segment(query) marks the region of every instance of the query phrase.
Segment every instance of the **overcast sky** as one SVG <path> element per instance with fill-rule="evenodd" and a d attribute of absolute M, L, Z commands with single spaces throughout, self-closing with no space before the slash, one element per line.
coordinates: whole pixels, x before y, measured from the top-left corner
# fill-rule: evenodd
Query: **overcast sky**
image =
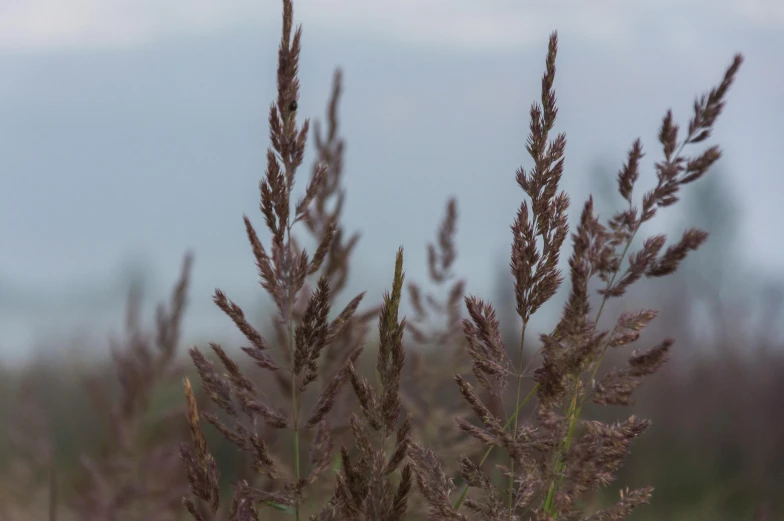
<path fill-rule="evenodd" d="M 389 282 L 397 245 L 406 247 L 406 269 L 411 280 L 425 277 L 424 252 L 450 195 L 459 197 L 458 270 L 469 279 L 469 291 L 492 297 L 496 269 L 507 264 L 509 228 L 522 195 L 513 178 L 518 165 L 531 166 L 524 149 L 530 102 L 537 98 L 549 32 L 558 29 L 560 42 L 556 87 L 560 109 L 557 130 L 567 132 L 565 187 L 580 205 L 602 166 L 614 174 L 634 138 L 641 137 L 647 151 L 642 180 L 652 183 L 652 164 L 661 157 L 655 134 L 668 106 L 685 126 L 695 96 L 717 84 L 736 51 L 747 57 L 713 137 L 726 151 L 716 175 L 721 175 L 737 203 L 740 238 L 735 250 L 751 272 L 777 278 L 784 261 L 781 237 L 783 178 L 778 157 L 784 136 L 784 2 L 769 0 L 546 1 L 490 0 L 303 0 L 295 2 L 295 18 L 304 25 L 300 114 L 321 119 L 335 66 L 344 70 L 345 92 L 340 108 L 341 130 L 347 142 L 345 227 L 364 233 L 357 251 L 357 291 L 367 289 L 376 298 Z M 253 304 L 259 291 L 241 219 L 246 212 L 262 227 L 257 208 L 257 181 L 263 174 L 267 135 L 266 113 L 274 94 L 280 3 L 270 0 L 2 0 L 0 10 L 0 353 L 19 357 L 58 334 L 90 326 L 116 327 L 128 270 L 149 270 L 158 293 L 163 295 L 175 278 L 183 251 L 191 248 L 196 254 L 189 332 L 202 336 L 229 325 L 209 301 L 213 288 L 221 287 L 241 304 Z M 677 231 L 689 225 L 672 212 L 667 223 Z"/>

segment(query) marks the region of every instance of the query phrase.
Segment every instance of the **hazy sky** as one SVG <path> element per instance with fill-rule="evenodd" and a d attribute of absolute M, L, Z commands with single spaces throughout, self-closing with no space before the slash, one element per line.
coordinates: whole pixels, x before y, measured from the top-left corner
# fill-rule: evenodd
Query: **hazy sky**
<path fill-rule="evenodd" d="M 668 106 L 685 126 L 695 95 L 717 84 L 736 51 L 747 57 L 713 139 L 726 150 L 719 170 L 737 203 L 740 240 L 735 247 L 752 272 L 777 276 L 784 261 L 780 237 L 784 183 L 777 159 L 784 134 L 784 2 L 776 0 L 703 0 L 524 2 L 517 0 L 302 0 L 295 2 L 295 18 L 304 26 L 300 114 L 322 119 L 335 66 L 344 70 L 345 92 L 340 108 L 341 130 L 347 141 L 345 227 L 364 233 L 357 251 L 357 291 L 367 289 L 375 299 L 389 283 L 397 245 L 406 247 L 406 269 L 411 280 L 425 276 L 424 245 L 433 235 L 448 196 L 457 195 L 460 205 L 458 270 L 469 278 L 469 291 L 491 296 L 496 268 L 507 265 L 509 227 L 523 193 L 513 180 L 517 166 L 531 166 L 524 149 L 530 102 L 537 98 L 549 31 L 559 30 L 560 47 L 556 85 L 560 109 L 557 127 L 568 139 L 564 188 L 573 193 L 576 207 L 595 184 L 597 164 L 615 172 L 634 138 L 641 137 L 647 150 L 643 180 L 653 182 L 652 164 L 661 158 L 655 134 Z M 2 0 L 0 12 L 0 354 L 23 355 L 32 343 L 97 323 L 101 329 L 117 325 L 123 294 L 123 274 L 135 269 L 150 270 L 159 295 L 173 282 L 185 249 L 196 252 L 189 331 L 198 336 L 229 325 L 209 301 L 213 288 L 220 287 L 241 304 L 255 304 L 259 290 L 241 219 L 245 212 L 262 228 L 256 200 L 268 142 L 266 116 L 273 97 L 276 50 L 280 32 L 280 3 L 272 0 Z M 689 225 L 672 212 L 667 222 L 678 230 Z M 298 186 L 303 187 L 312 156 L 308 156 Z"/>

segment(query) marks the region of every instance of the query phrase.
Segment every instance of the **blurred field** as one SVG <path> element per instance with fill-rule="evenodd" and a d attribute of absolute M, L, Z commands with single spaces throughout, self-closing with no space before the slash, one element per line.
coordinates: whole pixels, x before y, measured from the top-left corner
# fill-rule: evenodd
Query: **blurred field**
<path fill-rule="evenodd" d="M 564 172 L 565 134 L 551 135 L 558 111 L 554 86 L 558 35 L 552 32 L 525 148 L 531 157 L 514 175 L 525 196 L 512 223 L 511 257 L 456 240 L 457 221 L 489 235 L 476 200 L 469 202 L 466 220 L 458 221 L 457 199 L 448 199 L 445 216 L 423 260 L 406 258 L 400 245 L 392 271 L 352 254 L 362 232 L 343 227 L 343 141 L 338 132 L 337 108 L 342 87 L 340 70 L 334 74 L 325 133 L 315 130 L 315 159 L 309 181 L 293 177 L 304 159 L 310 122 L 300 124 L 300 28 L 294 32 L 293 4 L 285 0 L 278 53 L 277 98 L 269 113 L 271 143 L 257 201 L 271 240 L 245 215 L 244 229 L 262 289 L 248 276 L 247 287 L 267 292 L 276 309 L 257 310 L 261 301 L 216 289 L 211 300 L 245 340 L 217 343 L 220 330 L 185 345 L 189 301 L 210 301 L 192 286 L 190 253 L 169 299 L 148 316 L 143 303 L 143 273 L 130 282 L 125 322 L 104 346 L 52 345 L 30 364 L 0 367 L 0 521 L 181 521 L 191 516 L 198 521 L 277 519 L 420 521 L 429 507 L 434 520 L 618 520 L 642 521 L 769 521 L 784 519 L 784 336 L 778 324 L 784 312 L 781 284 L 752 272 L 733 226 L 732 191 L 716 178 L 690 194 L 670 225 L 638 232 L 661 210 L 678 202 L 680 187 L 700 178 L 722 156 L 718 145 L 696 152 L 686 148 L 709 138 L 743 58 L 737 53 L 717 87 L 696 99 L 689 123 L 678 123 L 667 110 L 657 136 L 665 159 L 654 164 L 655 187 L 632 197 L 644 155 L 641 140 L 634 141 L 622 169 L 578 210 L 558 185 Z M 495 294 L 455 267 L 458 250 L 475 259 L 501 259 L 502 270 L 473 270 L 498 282 Z M 392 192 L 378 189 L 397 206 L 384 213 L 373 207 L 362 220 L 382 215 L 395 230 L 422 225 Z M 89 338 L 104 338 L 99 323 L 109 312 L 108 298 L 79 319 L 94 328 Z M 427 283 L 403 276 L 411 264 L 427 265 Z M 409 193 L 419 190 L 417 183 L 388 175 Z M 6 303 L 12 311 L 28 296 L 21 290 Z M 624 210 L 608 201 L 616 181 Z M 689 255 L 707 241 L 708 231 L 718 237 L 697 255 Z M 388 149 L 410 161 L 413 149 Z M 295 186 L 305 188 L 291 213 Z M 393 240 L 379 228 L 368 234 Z M 229 258 L 218 242 L 210 247 Z M 75 315 L 69 301 L 58 304 Z"/>
<path fill-rule="evenodd" d="M 695 349 L 698 340 L 685 338 L 678 342 L 675 357 L 662 372 L 643 386 L 634 413 L 653 420 L 653 427 L 636 443 L 617 483 L 632 486 L 650 483 L 656 487 L 653 503 L 635 512 L 632 518 L 641 521 L 656 519 L 722 521 L 753 519 L 759 507 L 768 509 L 772 520 L 784 517 L 784 381 L 784 349 L 772 339 L 749 338 Z M 4 427 L 0 444 L 0 467 L 2 474 L 3 519 L 46 519 L 50 485 L 48 450 L 53 450 L 59 519 L 69 519 L 69 505 L 83 494 L 86 472 L 81 462 L 84 454 L 99 459 L 114 442 L 105 411 L 91 399 L 85 381 L 92 379 L 109 383 L 108 403 L 120 398 L 112 360 L 81 360 L 76 356 L 40 360 L 23 369 L 5 369 L 0 380 L 0 416 Z M 156 388 L 144 420 L 149 423 L 173 410 L 181 411 L 184 401 L 179 378 Z M 222 471 L 222 482 L 227 486 L 238 473 L 236 450 L 208 426 L 208 439 Z M 424 397 L 434 411 L 447 410 L 457 394 L 442 390 L 436 395 Z M 182 428 L 169 431 L 169 437 L 186 435 L 184 417 L 176 417 Z M 608 503 L 615 498 L 614 492 L 595 498 L 597 506 Z M 683 324 L 658 324 L 657 330 L 684 330 Z M 12 442 L 11 433 L 22 434 L 24 452 Z M 609 419 L 605 407 L 589 413 L 598 419 Z M 188 362 L 182 365 L 193 381 L 198 381 Z M 444 373 L 442 380 L 448 384 L 452 376 Z M 629 412 L 617 407 L 618 417 Z M 366 352 L 364 360 L 372 360 L 372 353 Z M 289 440 L 280 438 L 276 443 L 286 444 Z"/>

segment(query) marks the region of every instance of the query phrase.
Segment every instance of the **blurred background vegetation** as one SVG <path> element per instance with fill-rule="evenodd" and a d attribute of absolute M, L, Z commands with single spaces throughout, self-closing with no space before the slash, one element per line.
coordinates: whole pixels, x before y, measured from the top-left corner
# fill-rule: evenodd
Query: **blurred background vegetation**
<path fill-rule="evenodd" d="M 711 521 L 751 520 L 765 509 L 772 519 L 784 519 L 784 337 L 781 330 L 784 289 L 781 282 L 745 268 L 737 253 L 736 207 L 724 172 L 718 171 L 687 191 L 688 204 L 678 205 L 689 213 L 668 216 L 670 232 L 675 236 L 687 223 L 711 230 L 709 244 L 691 256 L 674 276 L 641 285 L 621 302 L 626 309 L 642 306 L 661 309 L 661 314 L 640 341 L 648 345 L 667 335 L 677 338 L 672 359 L 664 370 L 643 385 L 633 412 L 653 420 L 653 427 L 636 443 L 616 485 L 636 487 L 652 483 L 656 489 L 652 504 L 635 512 L 632 520 Z M 116 372 L 104 338 L 108 332 L 99 330 L 75 335 L 66 340 L 50 340 L 34 349 L 35 356 L 24 363 L 7 363 L 0 374 L 0 494 L 5 514 L 23 512 L 21 519 L 46 519 L 47 495 L 55 482 L 59 506 L 63 509 L 78 498 L 86 481 L 85 458 L 99 458 L 116 440 L 105 405 L 120 398 Z M 499 262 L 496 287 L 474 290 L 495 302 L 510 346 L 519 335 L 511 294 L 511 280 L 505 262 Z M 181 380 L 175 377 L 156 387 L 142 425 L 183 407 Z M 208 427 L 210 442 L 227 485 L 242 469 L 236 451 Z M 594 191 L 600 213 L 608 213 L 614 206 L 611 168 L 594 166 Z M 138 263 L 131 262 L 118 284 L 126 289 L 147 290 L 158 280 Z M 441 390 L 426 398 L 433 411 L 448 411 L 456 395 Z M 561 303 L 557 298 L 533 329 L 545 331 Z M 257 306 L 256 325 L 269 332 L 268 309 L 263 302 Z M 165 435 L 176 439 L 184 434 L 185 420 L 178 415 Z M 104 382 L 103 405 L 91 395 L 89 382 Z M 181 345 L 177 363 L 196 382 L 193 371 Z M 627 409 L 602 407 L 600 419 L 630 414 Z M 124 302 L 106 302 L 96 297 L 94 308 L 122 309 Z M 228 336 L 223 346 L 242 361 L 235 337 Z M 594 507 L 613 500 L 618 487 L 596 497 Z M 210 296 L 191 292 L 190 301 L 208 300 Z M 221 338 L 206 338 L 193 340 L 200 347 Z M 527 345 L 536 345 L 536 335 L 532 334 Z M 442 374 L 443 382 L 450 382 L 452 374 Z M 434 422 L 445 419 L 434 412 Z M 117 314 L 118 331 L 123 322 Z"/>

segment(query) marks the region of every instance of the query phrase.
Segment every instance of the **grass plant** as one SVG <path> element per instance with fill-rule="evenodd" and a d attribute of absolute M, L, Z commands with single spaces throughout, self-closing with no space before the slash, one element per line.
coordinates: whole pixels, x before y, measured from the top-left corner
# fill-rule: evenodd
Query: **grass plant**
<path fill-rule="evenodd" d="M 718 85 L 695 100 L 691 119 L 683 130 L 668 110 L 658 131 L 662 157 L 655 165 L 656 187 L 641 194 L 635 190 L 644 154 L 640 139 L 632 143 L 616 181 L 624 208 L 603 221 L 595 211 L 591 197 L 581 207 L 579 224 L 572 233 L 567 300 L 555 329 L 539 336 L 537 357 L 524 360 L 530 318 L 557 293 L 566 279 L 558 267 L 570 233 L 567 220 L 571 199 L 558 187 L 564 172 L 566 134 L 553 134 L 558 113 L 555 89 L 558 34 L 550 35 L 539 100 L 531 106 L 527 150 L 533 166 L 518 169 L 515 178 L 524 195 L 512 225 L 511 270 L 517 314 L 523 326 L 519 346 L 505 346 L 493 304 L 474 295 L 464 296 L 460 280 L 452 286 L 446 303 L 430 296 L 424 301 L 447 321 L 445 328 L 427 333 L 421 323 L 427 314 L 418 285 L 409 285 L 409 295 L 418 317 L 410 324 L 398 314 L 404 288 L 403 249 L 397 249 L 389 292 L 383 295 L 381 306 L 359 313 L 365 294 L 356 295 L 340 309 L 334 295 L 344 287 L 356 234 L 345 242 L 339 216 L 345 193 L 340 185 L 343 145 L 336 133 L 340 75 L 336 74 L 326 138 L 317 133 L 318 158 L 300 199 L 293 201 L 294 186 L 304 159 L 310 121 L 298 115 L 301 26 L 295 29 L 292 0 L 284 0 L 277 72 L 277 96 L 269 110 L 270 139 L 265 175 L 260 184 L 260 207 L 269 240 L 266 244 L 247 215 L 244 224 L 262 286 L 276 304 L 275 339 L 266 339 L 224 291 L 216 290 L 213 299 L 249 342 L 243 350 L 280 392 L 273 401 L 260 390 L 260 378 L 251 377 L 218 343 L 209 344 L 221 370 L 196 346 L 189 350 L 204 391 L 221 415 L 201 410 L 191 380 L 184 381 L 191 440 L 180 448 L 191 491 L 183 504 L 196 521 L 227 518 L 233 521 L 263 520 L 273 510 L 297 519 L 391 521 L 406 519 L 415 484 L 431 520 L 620 520 L 651 499 L 653 487 L 622 488 L 617 504 L 596 512 L 584 511 L 592 491 L 611 485 L 633 442 L 651 423 L 634 415 L 613 424 L 590 419 L 585 416 L 587 404 L 630 406 L 641 379 L 658 371 L 667 360 L 673 339 L 630 352 L 626 365 L 599 373 L 607 351 L 628 350 L 658 313 L 654 309 L 627 310 L 614 319 L 610 328 L 599 328 L 608 301 L 619 298 L 640 279 L 666 277 L 707 239 L 707 232 L 692 227 L 672 243 L 664 234 L 647 237 L 636 251 L 632 243 L 660 210 L 678 202 L 681 188 L 705 175 L 722 154 L 717 145 L 695 150 L 710 137 L 743 58 L 737 54 Z M 445 453 L 448 463 L 421 439 L 413 415 L 428 407 L 401 389 L 407 359 L 407 331 L 412 340 L 451 354 L 457 345 L 465 358 L 453 378 L 463 401 L 451 428 L 465 453 Z M 206 421 L 241 451 L 253 472 L 234 483 L 230 505 L 222 510 L 219 471 L 202 429 Z M 455 256 L 456 202 L 452 201 L 428 260 L 433 282 L 445 283 Z M 370 318 L 377 315 L 379 337 L 372 377 L 359 372 Z M 262 429 L 285 432 L 289 448 L 274 452 Z M 333 426 L 339 403 L 349 427 L 337 438 Z M 295 235 L 303 228 L 317 244 L 310 255 Z M 435 362 L 418 354 L 415 376 Z M 590 288 L 595 279 L 601 285 L 596 296 Z M 461 319 L 460 301 L 469 316 Z"/>

